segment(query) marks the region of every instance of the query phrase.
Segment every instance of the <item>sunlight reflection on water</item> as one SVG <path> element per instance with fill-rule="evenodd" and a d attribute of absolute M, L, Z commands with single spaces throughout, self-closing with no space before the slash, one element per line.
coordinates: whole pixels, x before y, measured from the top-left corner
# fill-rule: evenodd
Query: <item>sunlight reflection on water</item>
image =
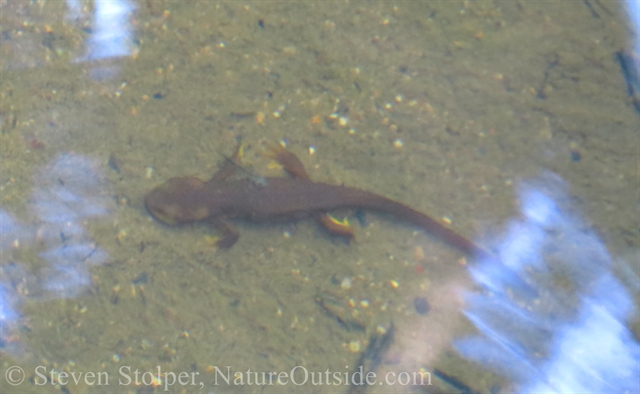
<path fill-rule="evenodd" d="M 629 293 L 613 274 L 613 261 L 599 237 L 576 216 L 561 209 L 558 202 L 566 199 L 563 182 L 557 177 L 548 175 L 535 182 L 522 186 L 520 196 L 523 218 L 512 221 L 503 239 L 498 242 L 499 255 L 504 264 L 496 261 L 485 261 L 470 269 L 472 276 L 485 292 L 468 294 L 465 314 L 484 336 L 467 338 L 457 341 L 457 349 L 463 356 L 489 367 L 514 381 L 520 392 L 558 392 L 562 393 L 589 392 L 638 392 L 640 388 L 640 346 L 625 325 L 634 307 Z M 513 277 L 519 277 L 528 290 L 521 292 Z M 626 279 L 637 284 L 638 277 Z"/>
<path fill-rule="evenodd" d="M 96 0 L 94 6 L 92 29 L 89 38 L 86 43 L 86 53 L 75 61 L 79 62 L 117 59 L 133 55 L 136 49 L 131 18 L 136 8 L 134 3 L 123 0 Z M 118 64 L 96 64 L 90 74 L 93 79 L 100 80 L 113 78 L 119 74 L 120 68 Z M 82 7 L 77 0 L 67 0 L 68 10 L 66 19 L 79 20 L 84 16 Z"/>
<path fill-rule="evenodd" d="M 36 177 L 33 196 L 35 208 L 40 224 L 31 227 L 20 224 L 6 211 L 0 209 L 0 235 L 3 260 L 0 274 L 0 323 L 1 337 L 5 344 L 14 332 L 18 323 L 20 305 L 25 299 L 38 300 L 75 297 L 92 283 L 88 267 L 106 262 L 108 254 L 94 243 L 85 231 L 85 219 L 108 215 L 110 200 L 105 194 L 106 183 L 96 161 L 80 155 L 62 154 L 45 167 Z M 12 258 L 12 249 L 24 249 L 42 250 L 37 256 L 47 264 L 39 268 L 32 262 L 23 262 Z"/>

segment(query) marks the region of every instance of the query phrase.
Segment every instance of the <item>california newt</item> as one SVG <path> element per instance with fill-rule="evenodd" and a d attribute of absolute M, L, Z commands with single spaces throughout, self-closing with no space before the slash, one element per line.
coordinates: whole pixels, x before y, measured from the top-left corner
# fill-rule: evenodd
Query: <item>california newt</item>
<path fill-rule="evenodd" d="M 482 257 L 490 255 L 486 251 L 427 215 L 398 202 L 375 193 L 359 189 L 311 181 L 299 159 L 280 145 L 273 145 L 269 156 L 279 162 L 293 178 L 268 177 L 258 181 L 249 179 L 227 180 L 233 173 L 240 150 L 208 181 L 192 177 L 181 177 L 173 178 L 149 192 L 144 199 L 146 209 L 158 220 L 166 224 L 173 225 L 209 220 L 221 227 L 226 232 L 218 242 L 219 247 L 230 248 L 238 239 L 239 235 L 226 218 L 242 218 L 254 221 L 263 221 L 278 218 L 294 219 L 311 216 L 331 233 L 353 238 L 353 233 L 350 227 L 331 218 L 327 213 L 336 209 L 353 208 L 388 213 L 433 235 L 470 256 Z"/>

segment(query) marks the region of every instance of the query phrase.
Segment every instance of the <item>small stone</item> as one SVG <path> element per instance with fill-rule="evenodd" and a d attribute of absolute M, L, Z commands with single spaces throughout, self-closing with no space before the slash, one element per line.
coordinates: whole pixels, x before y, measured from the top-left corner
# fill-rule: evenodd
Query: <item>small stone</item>
<path fill-rule="evenodd" d="M 422 297 L 418 297 L 414 298 L 413 303 L 415 309 L 418 314 L 422 315 L 426 315 L 430 310 L 430 306 L 426 298 Z"/>

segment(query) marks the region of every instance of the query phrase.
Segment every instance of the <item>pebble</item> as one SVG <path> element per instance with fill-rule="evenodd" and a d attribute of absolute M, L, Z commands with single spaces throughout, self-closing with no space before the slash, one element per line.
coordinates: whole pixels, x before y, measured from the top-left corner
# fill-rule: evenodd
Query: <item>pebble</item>
<path fill-rule="evenodd" d="M 422 297 L 418 297 L 414 298 L 413 303 L 415 309 L 418 314 L 422 315 L 426 315 L 430 310 L 430 306 L 426 298 Z"/>

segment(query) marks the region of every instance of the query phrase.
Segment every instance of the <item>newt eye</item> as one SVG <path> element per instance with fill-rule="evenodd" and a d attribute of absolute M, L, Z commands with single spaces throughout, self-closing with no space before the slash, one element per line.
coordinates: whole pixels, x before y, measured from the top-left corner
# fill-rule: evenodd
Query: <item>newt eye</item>
<path fill-rule="evenodd" d="M 172 209 L 161 206 L 148 206 L 149 211 L 153 217 L 162 222 L 169 225 L 175 225 L 177 222 L 173 213 Z"/>

